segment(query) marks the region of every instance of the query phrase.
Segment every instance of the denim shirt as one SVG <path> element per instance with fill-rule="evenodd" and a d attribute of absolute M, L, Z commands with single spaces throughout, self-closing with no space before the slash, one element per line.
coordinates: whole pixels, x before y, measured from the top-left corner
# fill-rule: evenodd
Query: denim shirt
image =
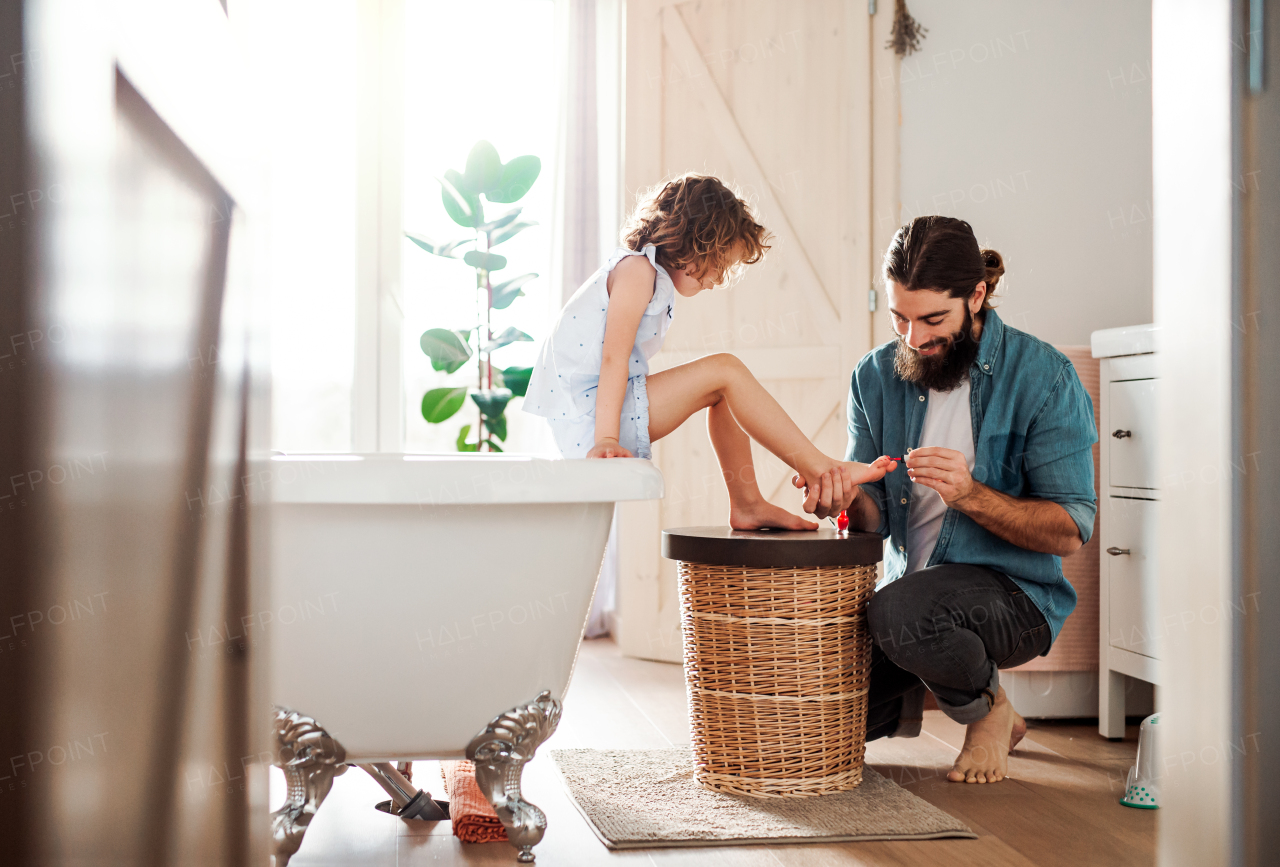
<path fill-rule="evenodd" d="M 1060 504 L 1074 521 L 1084 542 L 1092 535 L 1096 510 L 1092 445 L 1098 441 L 1092 403 L 1068 358 L 1051 346 L 1003 323 L 993 309 L 985 312 L 978 355 L 970 371 L 975 480 L 1010 496 L 1044 498 Z M 907 448 L 926 446 L 919 441 L 928 403 L 928 391 L 899 378 L 894 371 L 895 340 L 867 353 L 853 372 L 848 405 L 849 444 L 846 459 L 868 462 L 883 454 L 902 456 Z M 1054 640 L 1077 602 L 1076 593 L 1063 575 L 1059 556 L 1031 551 L 1001 539 L 955 509 L 947 509 L 935 548 L 926 566 L 950 563 L 981 565 L 1005 573 L 1022 588 L 1047 619 Z M 861 486 L 880 507 L 882 519 L 877 532 L 886 539 L 885 583 L 903 576 L 907 562 L 907 526 L 913 486 L 902 466 L 881 480 Z"/>

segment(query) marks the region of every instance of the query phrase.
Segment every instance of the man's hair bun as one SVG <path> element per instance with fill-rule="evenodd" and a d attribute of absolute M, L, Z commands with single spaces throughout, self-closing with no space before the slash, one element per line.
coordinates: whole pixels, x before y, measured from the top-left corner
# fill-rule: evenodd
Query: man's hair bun
<path fill-rule="evenodd" d="M 993 293 L 1000 279 L 1005 272 L 1005 268 L 1002 257 L 997 251 L 990 249 L 982 249 L 980 253 L 985 267 L 985 281 L 987 285 L 987 290 L 989 295 Z"/>

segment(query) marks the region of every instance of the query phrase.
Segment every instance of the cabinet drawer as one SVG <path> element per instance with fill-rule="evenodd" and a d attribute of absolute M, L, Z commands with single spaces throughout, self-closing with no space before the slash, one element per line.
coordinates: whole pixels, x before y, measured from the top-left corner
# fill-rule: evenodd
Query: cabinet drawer
<path fill-rule="evenodd" d="M 1109 439 L 1109 457 L 1108 478 L 1110 486 L 1143 489 L 1157 489 L 1157 477 L 1155 460 L 1156 401 L 1156 379 L 1113 381 L 1109 385 L 1110 430 L 1101 433 Z"/>
<path fill-rule="evenodd" d="M 1108 636 L 1110 645 L 1154 658 L 1160 658 L 1163 633 L 1163 621 L 1158 610 L 1158 578 L 1156 558 L 1156 513 L 1157 503 L 1153 501 L 1112 497 L 1109 501 L 1109 522 L 1103 537 L 1102 567 L 1107 578 L 1108 606 Z M 1110 554 L 1117 549 L 1126 553 Z"/>

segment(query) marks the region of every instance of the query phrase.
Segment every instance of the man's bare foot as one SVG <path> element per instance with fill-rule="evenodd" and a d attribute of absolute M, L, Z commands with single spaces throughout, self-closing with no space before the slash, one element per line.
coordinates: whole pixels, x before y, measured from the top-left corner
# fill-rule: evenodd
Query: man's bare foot
<path fill-rule="evenodd" d="M 730 527 L 736 530 L 752 530 L 769 528 L 795 530 L 816 530 L 819 524 L 801 518 L 764 500 L 749 505 L 731 504 Z"/>
<path fill-rule="evenodd" d="M 968 725 L 964 744 L 960 753 L 947 777 L 949 781 L 975 783 L 997 782 L 1007 777 L 1007 760 L 1009 751 L 1022 739 L 1026 732 L 1026 723 L 1013 707 L 1001 686 L 990 712 L 986 717 Z"/>
<path fill-rule="evenodd" d="M 1027 730 L 1026 720 L 1019 715 L 1017 715 L 1015 710 L 1015 718 L 1013 727 L 1011 733 L 1009 751 L 1012 752 L 1020 741 L 1025 737 Z"/>

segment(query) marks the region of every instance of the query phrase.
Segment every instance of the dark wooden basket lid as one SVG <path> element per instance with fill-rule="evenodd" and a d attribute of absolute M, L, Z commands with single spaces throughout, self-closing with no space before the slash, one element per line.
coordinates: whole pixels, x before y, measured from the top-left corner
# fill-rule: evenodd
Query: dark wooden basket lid
<path fill-rule="evenodd" d="M 692 527 L 664 530 L 662 534 L 662 555 L 669 559 L 708 564 L 756 567 L 806 568 L 869 565 L 879 562 L 883 556 L 882 539 L 876 534 L 859 532 L 841 533 L 831 528 L 823 528 L 816 531 L 789 531 L 783 530 L 741 531 L 720 527 Z"/>

